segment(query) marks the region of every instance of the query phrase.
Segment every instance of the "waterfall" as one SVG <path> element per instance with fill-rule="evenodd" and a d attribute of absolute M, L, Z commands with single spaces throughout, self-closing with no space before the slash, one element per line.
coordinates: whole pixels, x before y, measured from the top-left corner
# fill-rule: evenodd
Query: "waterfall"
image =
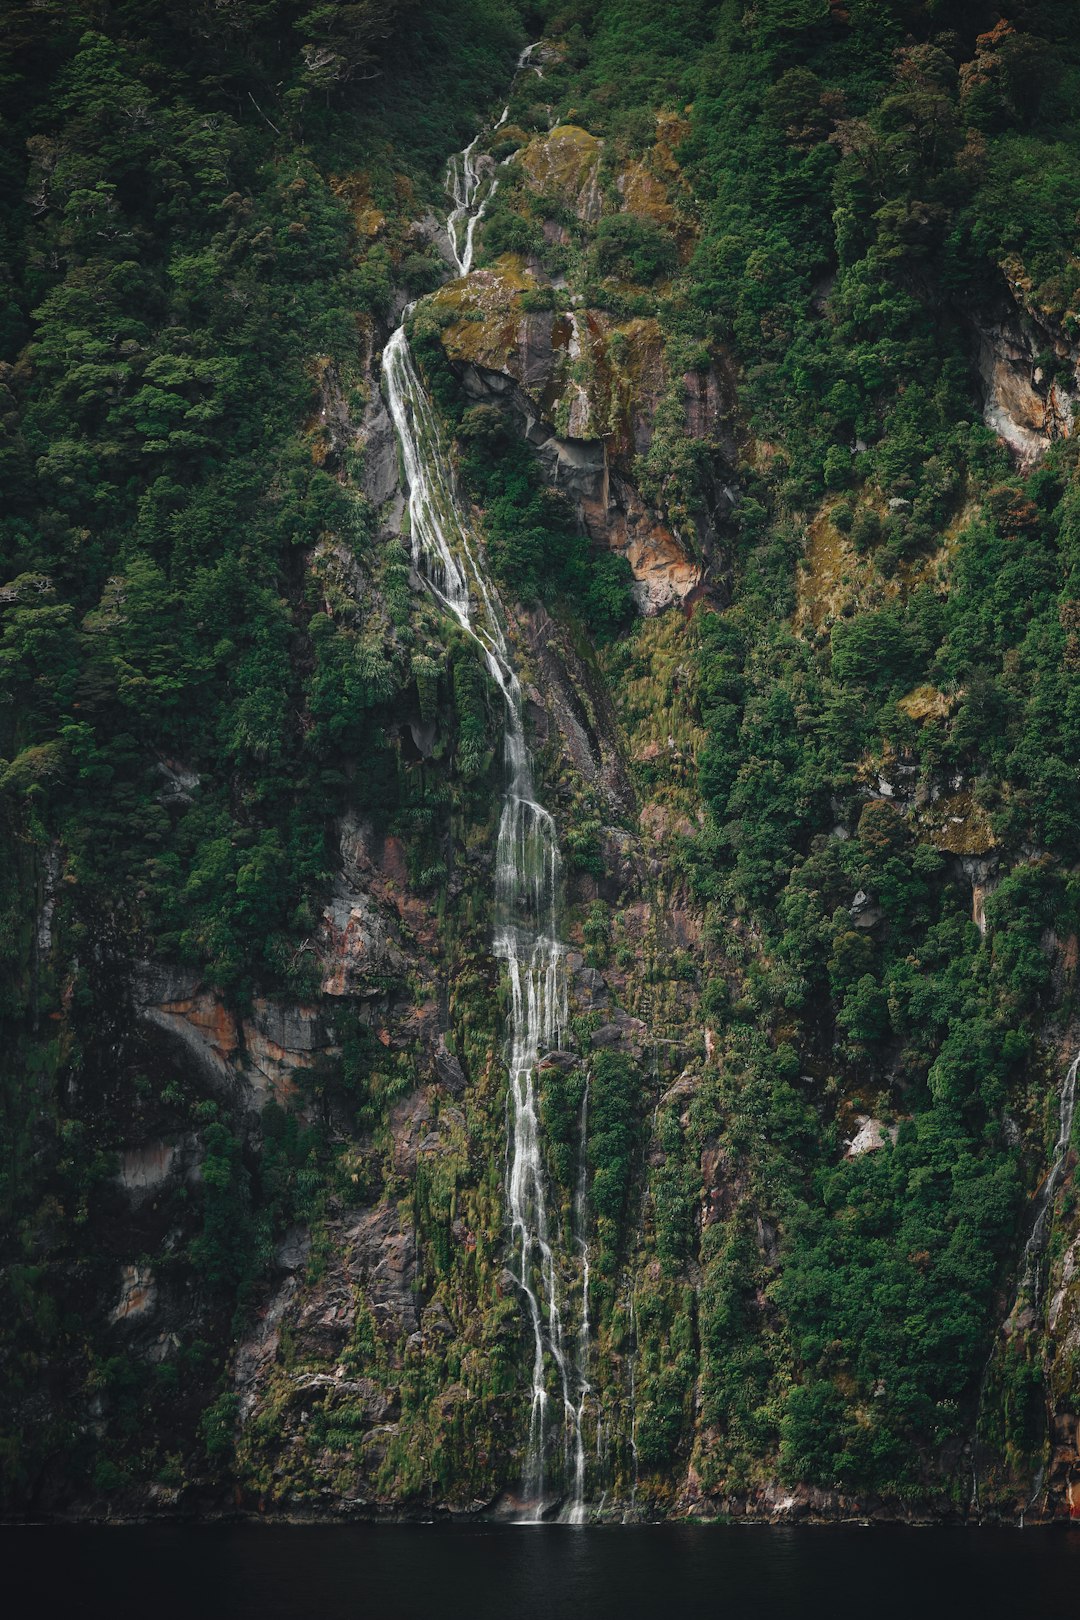
<path fill-rule="evenodd" d="M 1059 1096 L 1059 1129 L 1050 1167 L 1035 1198 L 1035 1214 L 1030 1234 L 1024 1248 L 1018 1293 L 1033 1283 L 1036 1307 L 1039 1302 L 1040 1276 L 1040 1260 L 1046 1244 L 1053 1201 L 1068 1157 L 1076 1104 L 1077 1080 L 1080 1058 L 1079 1053 L 1067 1071 Z"/>
<path fill-rule="evenodd" d="M 445 185 L 454 205 L 447 218 L 447 232 L 457 268 L 461 276 L 468 275 L 472 266 L 475 232 L 498 188 L 498 179 L 480 167 L 474 154 L 484 131 L 480 131 L 469 145 L 450 159 L 447 166 Z M 507 106 L 493 127 L 493 131 L 502 127 L 510 113 Z M 459 231 L 463 223 L 465 227 L 464 244 L 460 245 Z M 525 60 L 533 47 L 528 47 L 521 60 Z"/>
<path fill-rule="evenodd" d="M 588 1382 L 571 1367 L 565 1343 L 555 1249 L 547 1212 L 535 1076 L 540 1053 L 557 1046 L 567 1018 L 565 978 L 560 966 L 564 950 L 557 936 L 559 855 L 553 819 L 536 799 L 523 721 L 523 700 L 494 593 L 485 576 L 458 498 L 432 406 L 415 370 L 404 329 L 399 327 L 385 345 L 383 371 L 390 412 L 401 446 L 407 483 L 413 561 L 441 602 L 479 647 L 488 670 L 504 699 L 504 752 L 506 783 L 497 840 L 495 870 L 495 956 L 505 963 L 510 988 L 509 1055 L 508 1201 L 517 1272 L 533 1337 L 532 1393 L 525 1490 L 537 1517 L 543 1510 L 547 1424 L 546 1355 L 553 1359 L 563 1414 L 565 1464 L 573 1444 L 576 1493 L 571 1515 L 583 1516 L 584 1456 L 580 1426 Z M 579 1237 L 587 1280 L 588 1250 L 583 1235 Z M 576 1380 L 582 1386 L 576 1404 L 570 1386 Z M 586 1293 L 583 1333 L 588 1333 Z"/>
<path fill-rule="evenodd" d="M 636 1437 L 637 1421 L 636 1392 L 636 1365 L 638 1350 L 637 1325 L 634 1298 L 633 1284 L 632 1279 L 629 1286 L 629 1317 L 631 1336 L 631 1347 L 629 1359 L 629 1388 L 631 1415 L 630 1440 L 633 1470 L 633 1480 L 630 1509 L 631 1520 L 636 1516 L 636 1505 L 639 1482 L 639 1455 Z"/>
<path fill-rule="evenodd" d="M 447 218 L 447 233 L 459 275 L 464 276 L 470 273 L 473 261 L 475 232 L 498 188 L 498 181 L 490 171 L 490 166 L 482 168 L 477 160 L 476 151 L 483 134 L 481 129 L 469 145 L 450 159 L 447 166 L 445 185 L 453 206 Z M 517 61 L 518 72 L 527 66 L 536 47 L 536 41 L 522 51 Z M 492 128 L 493 133 L 505 124 L 510 113 L 507 105 Z M 542 69 L 534 66 L 533 71 L 542 78 Z M 462 225 L 466 228 L 463 243 L 460 234 Z"/>
<path fill-rule="evenodd" d="M 556 1239 L 548 1220 L 535 1072 L 542 1052 L 557 1047 L 567 1020 L 566 986 L 557 923 L 560 860 L 553 818 L 536 799 L 531 760 L 525 738 L 523 700 L 494 589 L 485 576 L 482 553 L 471 536 L 432 406 L 416 371 L 403 326 L 387 341 L 383 358 L 384 385 L 405 466 L 413 561 L 436 597 L 476 644 L 504 702 L 505 787 L 496 846 L 494 955 L 504 964 L 509 987 L 507 1192 L 512 1244 L 533 1345 L 529 1431 L 523 1486 L 533 1521 L 543 1516 L 546 1456 L 550 1437 L 548 1375 L 549 1357 L 561 1410 L 564 1480 L 573 1480 L 570 1522 L 583 1522 L 585 1470 L 582 1422 L 590 1386 L 587 1379 L 589 1257 L 585 1231 L 584 1137 L 587 1126 L 587 1090 L 582 1113 L 582 1163 L 575 1201 L 575 1221 L 583 1271 L 582 1317 L 575 1365 L 565 1342 Z M 479 136 L 448 166 L 448 188 L 455 204 L 447 225 L 459 271 L 469 273 L 474 229 L 494 191 L 494 182 L 486 190 L 474 155 Z M 468 218 L 464 247 L 459 251 L 459 227 Z"/>
<path fill-rule="evenodd" d="M 1059 1094 L 1059 1129 L 1049 1169 L 1036 1194 L 1031 1229 L 1022 1253 L 1020 1271 L 1012 1303 L 1005 1319 L 1007 1323 L 1025 1291 L 1033 1288 L 1035 1308 L 1039 1305 L 1041 1285 L 1041 1260 L 1047 1241 L 1053 1202 L 1068 1157 L 1076 1106 L 1080 1052 L 1066 1071 Z M 972 1440 L 972 1492 L 968 1510 L 977 1512 L 979 1508 L 979 1473 L 978 1436 L 987 1384 L 997 1349 L 996 1336 L 985 1364 L 980 1382 Z"/>
<path fill-rule="evenodd" d="M 575 1418 L 574 1495 L 569 1514 L 569 1523 L 584 1523 L 585 1454 L 582 1427 L 586 1400 L 592 1389 L 588 1379 L 589 1336 L 590 1332 L 589 1309 L 590 1259 L 587 1238 L 587 1147 L 589 1080 L 586 1076 L 581 1109 L 579 1163 L 574 1203 L 575 1226 L 582 1264 L 582 1310 L 579 1330 L 577 1368 L 579 1380 L 579 1396 Z"/>

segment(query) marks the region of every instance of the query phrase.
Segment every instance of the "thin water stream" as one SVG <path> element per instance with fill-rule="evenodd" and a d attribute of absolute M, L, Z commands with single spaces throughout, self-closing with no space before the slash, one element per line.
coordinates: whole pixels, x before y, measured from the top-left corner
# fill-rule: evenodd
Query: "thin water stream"
<path fill-rule="evenodd" d="M 1028 1287 L 1033 1287 L 1035 1306 L 1039 1304 L 1041 1285 L 1041 1258 L 1046 1245 L 1053 1202 L 1069 1153 L 1077 1094 L 1077 1082 L 1080 1058 L 1078 1053 L 1067 1072 L 1059 1094 L 1059 1129 L 1049 1169 L 1036 1196 L 1034 1220 L 1023 1253 L 1018 1293 Z"/>
<path fill-rule="evenodd" d="M 1002 1325 L 1003 1329 L 1013 1315 L 1023 1296 L 1030 1291 L 1035 1309 L 1039 1307 L 1042 1287 L 1042 1259 L 1047 1243 L 1054 1199 L 1068 1159 L 1076 1107 L 1080 1058 L 1079 1052 L 1064 1075 L 1059 1094 L 1059 1128 L 1048 1171 L 1036 1193 L 1031 1227 L 1022 1254 L 1018 1278 L 1011 1305 Z M 980 1474 L 979 1431 L 988 1380 L 998 1350 L 999 1336 L 995 1335 L 980 1381 L 972 1439 L 972 1491 L 968 1508 L 978 1514 Z M 1038 1481 L 1032 1504 L 1040 1493 L 1042 1482 Z"/>
<path fill-rule="evenodd" d="M 570 1485 L 569 1522 L 584 1523 L 585 1458 L 582 1427 L 587 1396 L 589 1252 L 586 1237 L 584 1160 L 574 1203 L 583 1278 L 582 1316 L 576 1347 L 566 1341 L 558 1233 L 548 1218 L 535 1071 L 544 1052 L 558 1046 L 567 1018 L 564 949 L 558 938 L 559 852 L 553 818 L 537 799 L 524 727 L 522 695 L 495 592 L 457 491 L 436 416 L 414 365 L 403 326 L 388 340 L 383 357 L 384 384 L 405 467 L 413 562 L 443 606 L 478 645 L 485 664 L 504 701 L 505 787 L 496 846 L 494 955 L 504 964 L 509 987 L 507 1195 L 516 1269 L 533 1341 L 529 1434 L 523 1486 L 528 1518 L 540 1520 L 548 1503 L 549 1375 L 561 1410 L 563 1480 Z M 447 188 L 454 204 L 446 225 L 459 271 L 467 275 L 472 261 L 474 232 L 496 187 L 489 168 L 476 157 L 480 135 L 448 165 Z M 586 1130 L 587 1095 L 581 1129 Z"/>

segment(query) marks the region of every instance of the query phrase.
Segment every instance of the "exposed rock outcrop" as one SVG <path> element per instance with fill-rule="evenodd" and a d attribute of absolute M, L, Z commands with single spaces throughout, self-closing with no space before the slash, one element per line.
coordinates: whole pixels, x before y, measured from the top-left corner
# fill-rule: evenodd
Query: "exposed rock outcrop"
<path fill-rule="evenodd" d="M 1075 410 L 1080 402 L 1080 354 L 1051 313 L 1040 308 L 1033 300 L 1031 282 L 1018 264 L 1009 263 L 1004 268 L 1010 299 L 1003 295 L 997 307 L 985 318 L 975 319 L 978 367 L 984 389 L 984 421 L 1006 443 L 1021 469 L 1027 470 L 1039 460 L 1053 441 L 1072 436 Z"/>
<path fill-rule="evenodd" d="M 294 1069 L 309 1069 L 333 1047 L 333 1037 L 318 1009 L 310 1005 L 277 1003 L 257 996 L 245 1017 L 228 1007 L 218 992 L 190 970 L 144 963 L 137 976 L 134 988 L 135 1011 L 142 1024 L 159 1033 L 178 1060 L 192 1063 L 210 1090 L 241 1111 L 257 1113 L 270 1100 L 282 1101 L 295 1095 Z"/>
<path fill-rule="evenodd" d="M 592 539 L 626 556 L 636 577 L 639 606 L 648 614 L 685 599 L 702 581 L 702 564 L 696 551 L 642 499 L 633 479 L 635 460 L 652 446 L 657 414 L 671 385 L 660 328 L 653 317 L 616 318 L 596 308 L 535 308 L 543 283 L 520 258 L 507 254 L 498 262 L 442 289 L 431 301 L 442 323 L 442 345 L 473 400 L 499 403 L 517 414 L 523 434 L 537 449 L 548 480 L 573 500 Z M 717 365 L 682 378 L 685 430 L 690 437 L 710 442 L 733 462 L 736 448 L 727 423 L 734 398 L 731 381 Z"/>

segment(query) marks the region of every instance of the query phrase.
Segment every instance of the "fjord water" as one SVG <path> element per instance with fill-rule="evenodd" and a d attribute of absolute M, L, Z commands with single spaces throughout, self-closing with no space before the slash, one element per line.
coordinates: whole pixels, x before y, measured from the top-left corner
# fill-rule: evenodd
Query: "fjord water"
<path fill-rule="evenodd" d="M 60 1616 L 218 1620 L 579 1620 L 847 1620 L 866 1615 L 882 1620 L 951 1620 L 970 1614 L 982 1620 L 1027 1620 L 1034 1615 L 1074 1615 L 1080 1586 L 1080 1531 L 680 1526 L 634 1527 L 294 1526 L 250 1525 L 18 1529 L 4 1537 L 5 1585 L 14 1613 L 52 1620 Z"/>

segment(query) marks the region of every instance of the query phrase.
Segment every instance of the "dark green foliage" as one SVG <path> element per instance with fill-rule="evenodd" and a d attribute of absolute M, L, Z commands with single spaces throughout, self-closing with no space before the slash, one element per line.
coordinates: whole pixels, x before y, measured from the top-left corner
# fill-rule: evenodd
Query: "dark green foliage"
<path fill-rule="evenodd" d="M 677 259 L 675 243 L 672 237 L 647 216 L 624 213 L 604 216 L 598 224 L 593 244 L 593 261 L 597 274 L 641 282 L 650 283 L 673 269 Z"/>
<path fill-rule="evenodd" d="M 463 144 L 524 43 L 513 9 L 493 0 L 456 0 L 434 9 L 399 0 L 371 4 L 87 5 L 8 6 L 0 46 L 5 94 L 0 169 L 0 879 L 3 1035 L 0 1188 L 7 1246 L 0 1279 L 4 1376 L 0 1494 L 23 1501 L 53 1466 L 55 1489 L 118 1492 L 157 1476 L 178 1487 L 205 1452 L 216 1469 L 230 1463 L 234 1396 L 207 1403 L 285 1229 L 320 1221 L 334 1169 L 323 1122 L 371 1131 L 412 1078 L 408 1063 L 347 1029 L 343 1068 L 304 1071 L 311 1124 L 272 1104 L 258 1123 L 206 1098 L 199 1068 L 145 1037 L 132 997 L 133 961 L 183 962 L 241 1018 L 253 993 L 314 996 L 321 975 L 310 942 L 332 859 L 335 820 L 349 807 L 381 832 L 397 816 L 410 860 L 438 844 L 441 800 L 403 764 L 395 725 L 400 708 L 452 730 L 449 683 L 412 638 L 408 559 L 399 545 L 375 546 L 375 516 L 359 492 L 352 426 L 334 440 L 319 424 L 329 394 L 360 421 L 371 340 L 398 283 L 426 290 L 443 272 L 408 236 L 408 222 L 439 194 L 446 153 Z M 151 1264 L 160 1298 L 185 1326 L 153 1361 L 109 1320 L 122 1264 Z M 189 1142 L 201 1165 L 131 1217 L 116 1181 L 119 1150 L 158 1137 Z M 483 688 L 465 672 L 456 684 L 462 776 L 481 775 L 489 758 Z M 386 216 L 378 241 L 356 230 L 355 196 Z M 104 1438 L 72 1417 L 100 1398 Z M 351 1196 L 378 1191 L 357 1172 L 346 1184 Z M 26 1417 L 44 1399 L 55 1417 Z"/>
<path fill-rule="evenodd" d="M 543 484 L 532 449 L 517 434 L 515 423 L 496 408 L 484 405 L 466 409 L 459 422 L 458 439 L 463 448 L 461 470 L 469 490 L 482 507 L 488 559 L 498 581 L 523 601 L 566 599 L 581 615 L 597 640 L 604 641 L 625 628 L 633 613 L 632 572 L 625 558 L 608 553 L 596 554 L 576 522 L 569 502 Z"/>
<path fill-rule="evenodd" d="M 545 1142 L 557 1183 L 568 1193 L 575 1188 L 582 1149 L 581 1134 L 582 1105 L 587 1077 L 580 1066 L 566 1070 L 554 1064 L 544 1068 L 540 1075 L 540 1110 Z"/>
<path fill-rule="evenodd" d="M 331 1223 L 389 1192 L 415 1224 L 423 1301 L 474 1312 L 468 1356 L 437 1328 L 392 1371 L 404 1414 L 378 1489 L 427 1502 L 504 1464 L 492 1437 L 519 1387 L 521 1311 L 502 1287 L 490 975 L 458 937 L 485 901 L 443 889 L 463 814 L 487 837 L 500 722 L 472 643 L 436 634 L 410 597 L 408 559 L 357 491 L 358 456 L 318 426 L 329 401 L 365 409 L 365 360 L 398 286 L 422 295 L 444 272 L 406 227 L 437 196 L 442 166 L 507 75 L 524 34 L 497 1 L 91 6 L 14 7 L 4 32 L 5 152 L 0 168 L 0 837 L 0 1001 L 5 1041 L 0 1202 L 10 1234 L 0 1285 L 5 1395 L 21 1413 L 2 1449 L 5 1490 L 25 1502 L 54 1457 L 81 1487 L 121 1501 L 138 1474 L 185 1475 L 146 1441 L 160 1410 L 189 1442 L 187 1462 L 229 1476 L 238 1410 L 221 1370 L 286 1230 L 310 1228 L 312 1273 L 327 1265 Z M 664 965 L 687 1019 L 669 1043 L 687 1083 L 660 1105 L 634 1061 L 603 1046 L 540 1075 L 545 1154 L 566 1222 L 584 1157 L 596 1259 L 596 1344 L 609 1354 L 615 1298 L 634 1300 L 638 1460 L 667 1487 L 690 1460 L 706 1491 L 751 1493 L 769 1478 L 921 1500 L 940 1483 L 967 1503 L 966 1450 L 984 1384 L 983 1433 L 1011 1455 L 1036 1460 L 1043 1437 L 1042 1321 L 1002 1342 L 999 1327 L 1057 1112 L 1038 1055 L 1060 1012 L 1080 864 L 1080 498 L 1073 441 L 1018 471 L 982 421 L 973 344 L 1015 295 L 1041 324 L 1043 377 L 1058 376 L 1077 331 L 1077 41 L 1073 6 L 1040 0 L 999 25 L 984 7 L 823 0 L 606 0 L 548 15 L 566 48 L 515 106 L 525 133 L 571 117 L 604 139 L 599 218 L 501 186 L 486 223 L 483 252 L 531 254 L 619 317 L 655 316 L 676 376 L 722 357 L 740 383 L 733 458 L 686 434 L 682 400 L 666 400 L 634 474 L 646 499 L 709 514 L 714 611 L 691 619 L 679 679 L 696 690 L 701 818 L 656 875 L 656 910 L 699 902 L 716 929 Z M 365 1018 L 407 988 L 377 985 L 365 1013 L 333 1009 L 342 1058 L 297 1075 L 305 1114 L 274 1104 L 242 1124 L 134 1028 L 130 961 L 178 959 L 244 1009 L 282 989 L 316 998 L 321 967 L 310 944 L 343 812 L 399 842 L 412 888 L 438 908 L 437 973 L 452 1005 L 471 1086 L 451 1153 L 385 1169 L 388 1110 L 418 1086 L 416 1059 Z M 507 597 L 545 603 L 602 642 L 628 629 L 632 580 L 625 559 L 594 552 L 505 412 L 467 406 L 433 331 L 414 341 Z M 132 1116 L 141 1131 L 197 1138 L 202 1174 L 170 1189 L 153 1261 L 163 1299 L 196 1298 L 205 1323 L 160 1364 L 96 1327 L 128 1257 L 115 1170 Z M 671 227 L 626 208 L 619 168 L 650 153 L 660 110 L 686 119 L 677 158 L 700 217 Z M 566 871 L 585 893 L 588 960 L 609 970 L 615 940 L 605 895 L 605 821 L 594 804 L 567 813 Z M 357 1407 L 313 1409 L 312 1440 L 354 1458 L 366 1423 Z M 387 1371 L 387 1344 L 362 1308 L 343 1359 L 362 1376 Z M 627 1342 L 596 1368 L 598 1399 L 625 1383 Z M 530 316 L 570 307 L 562 281 L 527 295 Z M 857 1121 L 874 1116 L 880 1139 L 848 1158 Z M 828 591 L 811 567 L 817 544 L 839 560 Z M 466 1417 L 428 1415 L 467 1385 Z M 40 1434 L 28 1418 L 42 1389 L 56 1395 Z M 80 1414 L 91 1396 L 105 1414 L 101 1443 Z M 435 729 L 429 754 L 409 745 L 409 727 Z M 37 944 L 46 893 L 55 947 Z"/>
<path fill-rule="evenodd" d="M 702 745 L 697 768 L 710 820 L 687 854 L 695 891 L 760 936 L 769 965 L 749 964 L 738 1015 L 709 987 L 702 1010 L 725 1033 L 723 1098 L 657 1122 L 665 1163 L 650 1172 L 659 1255 L 673 1269 L 693 1250 L 689 1203 L 698 1148 L 750 1166 L 743 1200 L 701 1234 L 702 1402 L 717 1436 L 716 1479 L 729 1481 L 778 1445 L 786 1478 L 918 1494 L 929 1463 L 968 1434 L 992 1336 L 994 1297 L 1015 1245 L 1019 1165 L 1000 1128 L 1052 999 L 1053 942 L 1073 928 L 1064 875 L 1080 857 L 1075 778 L 1075 454 L 1062 444 L 1037 473 L 1017 477 L 983 424 L 971 377 L 969 316 L 1002 304 L 1002 264 L 1031 305 L 1072 333 L 1078 60 L 1071 8 L 1049 3 L 999 26 L 962 8 L 777 4 L 603 8 L 591 41 L 592 127 L 626 140 L 628 103 L 693 107 L 679 158 L 704 207 L 701 240 L 659 318 L 668 333 L 731 348 L 745 369 L 742 400 L 757 439 L 778 447 L 767 468 L 743 468 L 742 498 L 725 531 L 733 605 L 695 625 Z M 789 627 L 805 527 L 822 504 L 868 575 L 793 636 Z M 972 926 L 970 882 L 922 807 L 954 795 L 953 820 L 978 855 L 992 850 L 1002 881 L 986 905 L 986 937 Z M 844 1161 L 834 1123 L 838 1098 L 856 1108 L 900 1121 L 896 1144 Z M 598 228 L 593 265 L 616 269 L 623 215 Z M 612 115 L 597 87 L 634 44 Z M 1013 1401 L 1019 1433 L 1032 1434 L 1022 1390 Z"/>
<path fill-rule="evenodd" d="M 249 1270 L 249 1251 L 252 1240 L 250 1177 L 242 1159 L 241 1144 L 222 1123 L 210 1123 L 205 1134 L 206 1150 L 202 1168 L 202 1231 L 190 1245 L 190 1256 L 196 1271 L 211 1287 L 234 1290 Z"/>
<path fill-rule="evenodd" d="M 600 1268 L 611 1273 L 626 1236 L 630 1191 L 636 1174 L 642 1102 L 641 1081 L 632 1060 L 620 1053 L 600 1049 L 589 1056 L 589 1115 L 588 1160 L 591 1171 L 590 1204 L 597 1222 L 601 1248 Z"/>
<path fill-rule="evenodd" d="M 205 1411 L 200 1422 L 200 1429 L 208 1459 L 214 1467 L 220 1468 L 232 1457 L 238 1405 L 238 1398 L 233 1392 L 226 1392 L 217 1398 Z"/>

